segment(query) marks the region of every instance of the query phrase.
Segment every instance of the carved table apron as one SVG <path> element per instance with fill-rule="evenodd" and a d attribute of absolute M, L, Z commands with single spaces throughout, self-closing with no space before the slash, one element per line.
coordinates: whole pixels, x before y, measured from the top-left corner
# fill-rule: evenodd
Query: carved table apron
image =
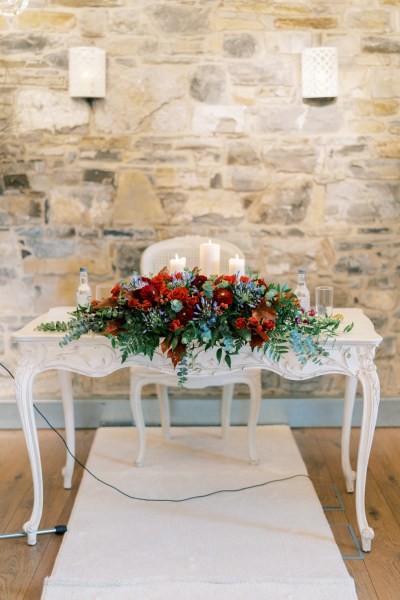
<path fill-rule="evenodd" d="M 259 368 L 274 372 L 288 379 L 303 380 L 327 374 L 347 375 L 341 441 L 342 467 L 348 492 L 353 492 L 356 481 L 355 497 L 357 518 L 363 550 L 370 551 L 374 533 L 368 524 L 365 511 L 365 492 L 367 468 L 375 427 L 380 397 L 379 381 L 374 362 L 375 350 L 382 339 L 375 331 L 371 322 L 360 309 L 337 309 L 344 317 L 344 325 L 354 321 L 354 327 L 350 333 L 340 334 L 332 341 L 325 343 L 330 355 L 322 359 L 322 364 L 308 363 L 302 366 L 291 351 L 275 363 L 261 351 L 252 351 L 247 347 L 243 348 L 238 355 L 232 357 L 231 370 L 224 364 L 219 364 L 214 351 L 200 351 L 197 357 L 198 371 L 189 377 L 196 378 L 197 387 L 201 387 L 201 376 L 215 375 L 214 382 L 239 382 L 241 372 L 245 369 Z M 53 320 L 50 312 L 31 322 L 13 336 L 20 353 L 15 379 L 16 398 L 29 454 L 33 481 L 34 501 L 31 517 L 23 526 L 29 545 L 35 545 L 43 508 L 43 482 L 40 456 L 33 404 L 33 385 L 35 376 L 39 373 L 53 369 L 59 370 L 62 386 L 67 444 L 74 454 L 74 426 L 70 372 L 96 377 L 104 376 L 122 368 L 137 366 L 173 375 L 175 371 L 170 361 L 158 349 L 152 360 L 142 355 L 131 357 L 122 365 L 119 352 L 111 347 L 110 340 L 100 335 L 88 334 L 63 348 L 59 344 L 63 333 L 35 331 L 35 327 L 45 321 Z M 356 390 L 358 380 L 362 385 L 363 408 L 356 472 L 352 469 L 349 457 L 350 431 Z M 136 463 L 142 465 L 145 446 L 145 428 L 139 393 L 135 394 L 131 404 L 139 440 L 139 453 Z M 254 435 L 260 406 L 251 406 L 248 426 L 250 455 L 255 454 Z M 64 471 L 64 487 L 70 487 L 73 467 L 73 459 L 67 452 L 67 462 Z"/>

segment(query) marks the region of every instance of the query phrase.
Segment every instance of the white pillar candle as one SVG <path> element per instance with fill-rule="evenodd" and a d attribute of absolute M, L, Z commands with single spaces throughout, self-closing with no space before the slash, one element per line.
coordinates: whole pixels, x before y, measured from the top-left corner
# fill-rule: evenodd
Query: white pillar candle
<path fill-rule="evenodd" d="M 184 270 L 186 263 L 186 257 L 183 257 L 179 258 L 178 254 L 175 254 L 175 258 L 170 260 L 170 273 L 172 274 L 177 272 L 181 272 Z"/>
<path fill-rule="evenodd" d="M 245 263 L 244 259 L 239 258 L 237 253 L 235 258 L 230 258 L 229 261 L 229 275 L 238 275 L 239 277 L 245 274 Z"/>
<path fill-rule="evenodd" d="M 220 267 L 220 244 L 212 243 L 210 239 L 208 243 L 200 244 L 200 255 L 199 266 L 201 274 L 206 276 L 215 275 L 219 275 Z"/>

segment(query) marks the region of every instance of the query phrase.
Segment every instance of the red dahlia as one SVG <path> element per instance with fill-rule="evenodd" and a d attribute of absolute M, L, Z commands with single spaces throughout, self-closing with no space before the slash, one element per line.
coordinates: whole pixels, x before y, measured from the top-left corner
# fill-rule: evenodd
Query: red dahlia
<path fill-rule="evenodd" d="M 231 291 L 225 288 L 218 288 L 214 291 L 213 296 L 213 300 L 217 302 L 217 304 L 223 304 L 228 305 L 232 304 L 233 300 L 233 295 Z"/>

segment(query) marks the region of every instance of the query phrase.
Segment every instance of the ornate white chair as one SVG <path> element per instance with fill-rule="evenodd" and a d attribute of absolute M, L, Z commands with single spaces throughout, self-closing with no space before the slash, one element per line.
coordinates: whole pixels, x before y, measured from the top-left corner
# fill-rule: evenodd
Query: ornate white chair
<path fill-rule="evenodd" d="M 257 421 L 261 398 L 261 370 L 253 368 L 237 373 L 208 376 L 192 376 L 184 386 L 189 389 L 200 389 L 212 386 L 223 386 L 221 406 L 221 425 L 223 438 L 227 438 L 230 422 L 230 416 L 234 387 L 235 383 L 243 383 L 248 385 L 250 390 L 250 404 L 248 438 L 250 459 L 252 463 L 258 463 L 258 457 L 254 439 L 255 427 Z M 199 265 L 199 248 L 201 243 L 207 242 L 209 238 L 198 236 L 184 236 L 165 240 L 149 246 L 142 254 L 140 266 L 141 275 L 155 275 L 164 267 L 169 267 L 169 262 L 176 254 L 186 257 L 186 267 L 193 268 Z M 130 367 L 130 400 L 134 416 L 141 401 L 142 386 L 155 383 L 157 396 L 159 401 L 161 423 L 164 437 L 168 439 L 170 435 L 171 420 L 168 387 L 178 387 L 177 376 L 161 373 L 155 369 L 144 369 L 140 367 Z M 217 240 L 213 238 L 213 242 L 220 244 L 221 255 L 221 274 L 228 274 L 229 258 L 237 256 L 243 259 L 243 252 L 235 245 L 224 240 Z M 139 450 L 136 465 L 141 466 L 144 460 L 144 447 Z"/>

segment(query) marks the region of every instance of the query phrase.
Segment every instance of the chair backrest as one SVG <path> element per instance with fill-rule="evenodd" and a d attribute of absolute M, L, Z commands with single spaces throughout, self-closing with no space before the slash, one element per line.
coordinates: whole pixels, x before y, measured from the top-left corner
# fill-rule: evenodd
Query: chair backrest
<path fill-rule="evenodd" d="M 169 268 L 169 261 L 174 258 L 177 253 L 180 257 L 186 257 L 186 267 L 192 270 L 195 266 L 199 266 L 199 252 L 200 244 L 208 242 L 209 238 L 207 237 L 192 235 L 172 238 L 155 243 L 145 249 L 141 257 L 140 268 L 141 275 L 157 274 L 164 267 Z M 245 258 L 242 250 L 232 243 L 223 240 L 212 238 L 212 242 L 220 244 L 220 266 L 221 274 L 228 274 L 229 262 L 229 258 L 234 258 L 237 254 L 239 258 Z"/>

